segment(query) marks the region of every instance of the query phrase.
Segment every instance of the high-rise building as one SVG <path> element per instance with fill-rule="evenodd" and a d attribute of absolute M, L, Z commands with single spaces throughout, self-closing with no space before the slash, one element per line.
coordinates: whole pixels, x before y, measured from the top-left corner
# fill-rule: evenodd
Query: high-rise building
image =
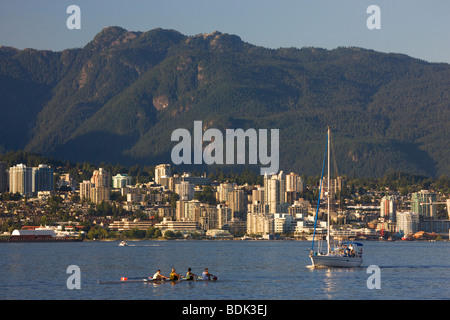
<path fill-rule="evenodd" d="M 396 213 L 396 201 L 395 197 L 391 196 L 385 196 L 381 199 L 380 206 L 380 217 L 387 219 L 391 221 L 395 221 Z"/>
<path fill-rule="evenodd" d="M 9 189 L 10 193 L 19 193 L 25 196 L 33 196 L 33 169 L 23 164 L 19 164 L 13 167 L 10 167 L 9 172 Z"/>
<path fill-rule="evenodd" d="M 436 193 L 431 192 L 427 190 L 422 190 L 412 194 L 411 205 L 411 211 L 415 213 L 424 218 L 436 217 L 436 205 L 433 203 L 436 202 L 437 197 Z"/>
<path fill-rule="evenodd" d="M 228 182 L 224 182 L 226 183 L 221 183 L 217 188 L 216 198 L 219 203 L 228 201 L 228 193 L 233 190 L 233 184 Z"/>
<path fill-rule="evenodd" d="M 155 167 L 155 183 L 157 184 L 161 184 L 161 178 L 171 177 L 172 175 L 172 169 L 170 164 L 160 164 Z"/>
<path fill-rule="evenodd" d="M 90 201 L 97 204 L 102 202 L 110 200 L 110 188 L 102 186 L 100 187 L 91 187 L 90 192 Z"/>
<path fill-rule="evenodd" d="M 278 212 L 278 205 L 286 201 L 285 196 L 285 192 L 286 184 L 284 175 L 282 170 L 280 173 L 276 175 L 269 177 L 266 174 L 264 177 L 264 204 L 269 205 L 269 212 L 273 214 L 274 213 Z"/>
<path fill-rule="evenodd" d="M 0 162 L 0 193 L 3 193 L 8 191 L 8 175 L 7 166 L 6 162 Z"/>
<path fill-rule="evenodd" d="M 228 193 L 228 207 L 231 211 L 232 217 L 230 218 L 243 218 L 243 216 L 246 210 L 246 206 L 245 199 L 244 190 L 240 188 L 236 188 L 234 189 Z"/>
<path fill-rule="evenodd" d="M 47 165 L 41 164 L 37 167 L 32 167 L 32 178 L 33 182 L 32 183 L 33 193 L 35 194 L 40 191 L 54 191 L 54 169 Z"/>
<path fill-rule="evenodd" d="M 80 200 L 82 201 L 87 200 L 85 201 L 90 201 L 91 191 L 91 187 L 92 189 L 93 185 L 90 180 L 86 180 L 80 183 Z"/>
<path fill-rule="evenodd" d="M 80 185 L 80 199 L 90 201 L 94 203 L 99 203 L 110 200 L 110 194 L 111 178 L 109 172 L 102 168 L 97 169 L 99 170 L 94 170 L 93 174 L 90 181 L 83 181 Z"/>
<path fill-rule="evenodd" d="M 105 187 L 110 188 L 111 182 L 111 180 L 109 172 L 102 168 L 97 169 L 99 170 L 94 170 L 93 174 L 91 178 L 91 183 L 96 187 Z"/>
<path fill-rule="evenodd" d="M 182 181 L 179 183 L 175 184 L 175 193 L 179 194 L 180 200 L 187 201 L 194 199 L 194 190 L 195 186 L 194 185 L 187 181 Z"/>
<path fill-rule="evenodd" d="M 288 176 L 287 174 L 285 178 L 286 180 L 286 192 L 292 191 L 299 192 L 299 193 L 303 192 L 304 184 L 303 180 L 299 175 L 294 173 L 295 172 L 291 172 Z"/>
<path fill-rule="evenodd" d="M 206 230 L 215 229 L 219 229 L 218 209 L 217 206 L 210 205 L 206 204 L 200 204 L 200 206 L 195 209 L 196 211 L 196 216 L 198 216 L 198 222 L 201 227 L 201 229 Z"/>
<path fill-rule="evenodd" d="M 396 217 L 396 224 L 397 232 L 398 232 L 404 235 L 412 234 L 418 231 L 419 221 L 419 216 L 417 213 L 413 212 L 397 212 Z"/>
<path fill-rule="evenodd" d="M 258 186 L 257 185 L 257 189 L 252 190 L 252 203 L 255 204 L 264 204 L 264 187 Z"/>
<path fill-rule="evenodd" d="M 302 178 L 297 174 L 296 174 L 292 172 L 288 175 L 286 175 L 286 185 L 285 198 L 285 202 L 292 204 L 297 200 L 299 199 L 302 192 L 303 192 L 304 186 L 304 182 Z"/>
<path fill-rule="evenodd" d="M 217 206 L 217 214 L 218 226 L 216 226 L 220 229 L 224 227 L 224 226 L 228 224 L 228 222 L 232 220 L 232 210 L 228 207 L 226 205 L 220 204 L 218 205 Z"/>

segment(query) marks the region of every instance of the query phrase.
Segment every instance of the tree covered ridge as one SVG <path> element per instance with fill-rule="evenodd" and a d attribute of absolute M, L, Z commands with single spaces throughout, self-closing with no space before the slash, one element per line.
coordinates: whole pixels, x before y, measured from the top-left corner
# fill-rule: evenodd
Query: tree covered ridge
<path fill-rule="evenodd" d="M 390 172 L 401 171 L 437 177 L 450 172 L 448 140 L 450 123 L 449 93 L 450 83 L 450 67 L 446 64 L 430 63 L 399 54 L 386 54 L 360 48 L 339 48 L 332 50 L 316 48 L 291 48 L 269 49 L 246 43 L 237 36 L 215 32 L 189 37 L 173 30 L 156 29 L 146 32 L 131 32 L 119 27 L 104 28 L 86 47 L 58 52 L 0 48 L 0 114 L 2 121 L 0 128 L 0 151 L 24 149 L 28 151 L 68 160 L 152 165 L 170 161 L 171 133 L 177 128 L 191 129 L 194 120 L 202 120 L 205 125 L 223 130 L 227 128 L 280 128 L 280 169 L 311 175 L 319 173 L 326 126 L 331 125 L 340 173 L 358 176 L 382 176 Z"/>

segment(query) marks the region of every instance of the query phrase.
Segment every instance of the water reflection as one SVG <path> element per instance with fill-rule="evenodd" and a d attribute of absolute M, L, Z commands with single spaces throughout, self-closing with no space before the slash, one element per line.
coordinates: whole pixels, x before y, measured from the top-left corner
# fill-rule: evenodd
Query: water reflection
<path fill-rule="evenodd" d="M 360 271 L 362 268 L 338 268 L 325 267 L 321 268 L 309 268 L 312 272 L 317 274 L 318 278 L 318 286 L 327 299 L 331 299 L 342 298 L 342 288 L 349 287 L 348 282 L 355 280 L 355 285 L 357 284 L 356 277 L 356 271 Z"/>

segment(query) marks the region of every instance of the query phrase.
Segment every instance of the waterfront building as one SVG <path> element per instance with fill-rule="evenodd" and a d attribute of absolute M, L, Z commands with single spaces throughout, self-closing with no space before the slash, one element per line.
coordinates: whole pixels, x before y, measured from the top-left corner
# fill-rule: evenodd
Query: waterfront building
<path fill-rule="evenodd" d="M 16 166 L 10 167 L 9 172 L 9 193 L 19 193 L 25 196 L 29 197 L 33 195 L 33 169 L 23 164 L 17 164 Z"/>
<path fill-rule="evenodd" d="M 123 188 L 129 185 L 131 185 L 132 181 L 132 178 L 129 176 L 125 174 L 118 174 L 112 178 L 113 188 Z"/>
<path fill-rule="evenodd" d="M 391 221 L 395 221 L 396 211 L 396 198 L 392 196 L 385 196 L 381 199 L 380 206 L 380 217 Z"/>
<path fill-rule="evenodd" d="M 419 229 L 420 231 L 424 231 L 430 233 L 436 233 L 445 234 L 449 229 L 450 231 L 450 220 L 448 219 L 447 219 L 446 219 L 424 218 L 419 221 Z"/>
<path fill-rule="evenodd" d="M 155 183 L 159 185 L 161 184 L 161 179 L 164 178 L 172 177 L 172 168 L 170 164 L 160 164 L 155 167 Z"/>
<path fill-rule="evenodd" d="M 434 203 L 437 197 L 436 193 L 425 190 L 420 191 L 412 194 L 411 201 L 411 211 L 415 213 L 424 218 L 436 217 L 436 206 Z"/>
<path fill-rule="evenodd" d="M 294 217 L 288 214 L 279 213 L 275 213 L 277 214 L 274 214 L 274 233 L 277 234 L 281 234 L 285 233 L 294 232 L 295 230 Z"/>
<path fill-rule="evenodd" d="M 207 231 L 206 232 L 206 236 L 213 238 L 230 239 L 234 238 L 233 237 L 228 230 L 216 229 L 211 229 Z"/>
<path fill-rule="evenodd" d="M 412 234 L 418 231 L 419 221 L 419 217 L 418 213 L 412 212 L 397 212 L 396 216 L 396 220 L 397 232 L 398 232 L 404 235 Z"/>
<path fill-rule="evenodd" d="M 247 234 L 266 235 L 274 235 L 274 214 L 254 213 L 247 213 Z"/>
<path fill-rule="evenodd" d="M 153 226 L 153 225 L 152 221 L 129 221 L 129 220 L 125 218 L 118 221 L 115 221 L 108 226 L 109 229 L 113 231 L 129 231 L 135 229 L 146 231 L 148 229 Z"/>
<path fill-rule="evenodd" d="M 231 233 L 235 233 L 237 232 L 242 233 L 246 233 L 247 227 L 247 221 L 242 220 L 238 219 L 232 219 L 228 221 L 227 226 L 224 226 L 223 225 L 222 229 L 225 229 L 225 227 L 230 230 Z"/>
<path fill-rule="evenodd" d="M 199 224 L 195 221 L 173 221 L 169 218 L 164 218 L 162 222 L 155 224 L 154 227 L 160 229 L 164 235 L 164 231 L 169 230 L 175 232 L 179 231 L 183 233 L 187 233 L 196 232 L 200 231 Z"/>

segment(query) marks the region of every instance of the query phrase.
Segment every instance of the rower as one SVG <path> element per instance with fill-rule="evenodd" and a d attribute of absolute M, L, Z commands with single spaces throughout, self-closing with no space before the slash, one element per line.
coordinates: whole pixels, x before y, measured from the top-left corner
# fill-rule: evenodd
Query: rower
<path fill-rule="evenodd" d="M 182 276 L 176 273 L 174 268 L 173 267 L 171 274 L 170 272 L 169 280 L 173 281 L 177 281 L 177 280 L 181 279 Z"/>
<path fill-rule="evenodd" d="M 211 276 L 213 281 L 217 279 L 217 277 L 209 273 L 208 268 L 205 268 L 205 270 L 202 274 L 202 280 L 211 280 Z"/>
<path fill-rule="evenodd" d="M 156 281 L 160 281 L 166 279 L 167 279 L 167 277 L 160 274 L 160 270 L 158 269 L 156 273 L 153 275 L 152 279 Z"/>
<path fill-rule="evenodd" d="M 194 274 L 191 272 L 191 268 L 188 268 L 188 269 L 185 279 L 189 281 L 190 280 L 195 280 L 198 276 Z"/>

